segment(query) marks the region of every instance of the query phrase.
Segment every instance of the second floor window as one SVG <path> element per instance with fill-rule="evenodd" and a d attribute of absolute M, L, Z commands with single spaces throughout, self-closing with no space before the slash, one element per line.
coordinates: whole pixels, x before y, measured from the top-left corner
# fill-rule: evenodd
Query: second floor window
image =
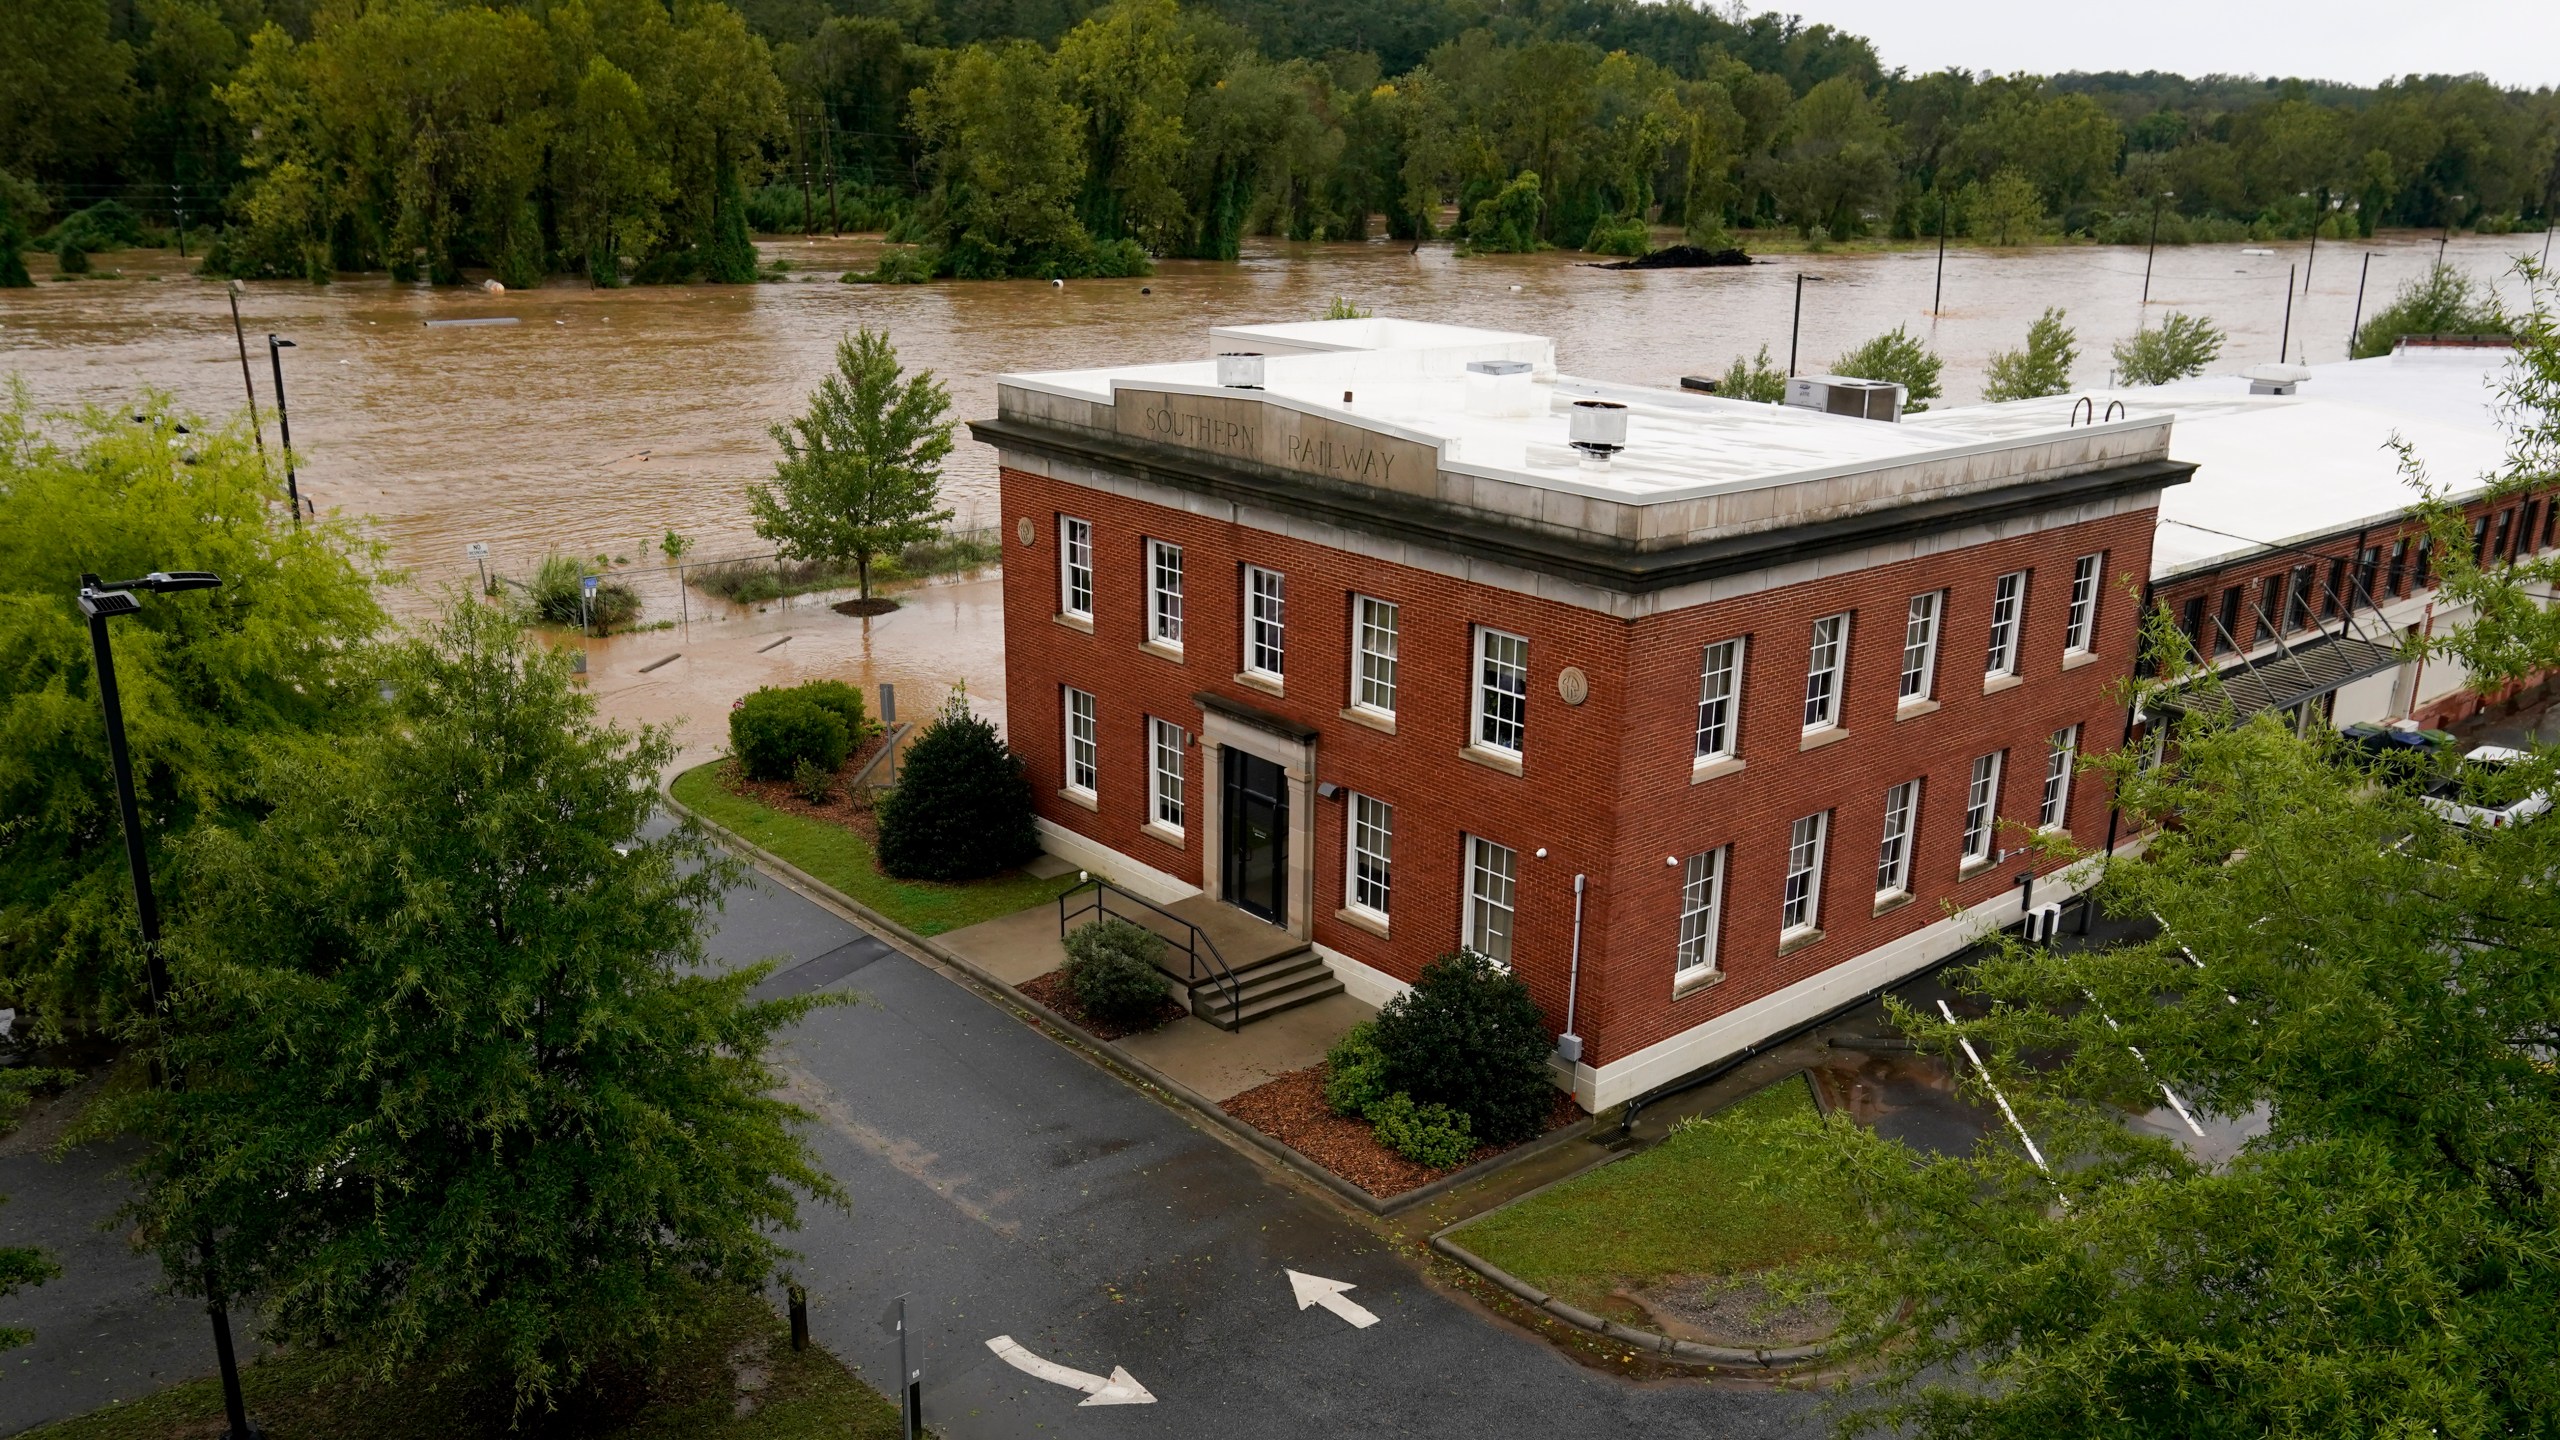
<path fill-rule="evenodd" d="M 1285 627 L 1285 578 L 1281 573 L 1256 566 L 1246 566 L 1247 627 L 1245 665 L 1247 672 L 1275 679 L 1283 674 Z"/>
<path fill-rule="evenodd" d="M 1687 979 L 1710 973 L 1715 969 L 1725 851 L 1721 848 L 1689 856 L 1686 862 L 1675 964 L 1675 979 Z"/>
<path fill-rule="evenodd" d="M 1985 672 L 1987 677 L 2001 677 L 2015 674 L 2019 666 L 2021 622 L 2028 572 L 2018 571 L 2002 575 L 1996 580 Z"/>
<path fill-rule="evenodd" d="M 2045 830 L 2058 830 L 2065 826 L 2079 727 L 2075 725 L 2052 733 L 2048 756 L 2048 764 L 2039 805 L 2038 827 Z"/>
<path fill-rule="evenodd" d="M 1094 583 L 1091 522 L 1082 519 L 1061 516 L 1060 521 L 1061 587 L 1061 613 L 1088 621 L 1093 617 Z"/>
<path fill-rule="evenodd" d="M 1850 617 L 1846 612 L 1814 620 L 1811 630 L 1803 721 L 1803 729 L 1810 731 L 1838 724 Z"/>
<path fill-rule="evenodd" d="M 1922 781 L 1915 779 L 1892 787 L 1886 794 L 1883 827 L 1880 840 L 1875 890 L 1882 896 L 1908 892 L 1913 844 Z"/>
<path fill-rule="evenodd" d="M 1792 825 L 1782 904 L 1782 935 L 1813 929 L 1819 921 L 1818 902 L 1829 813 L 1823 812 L 1797 819 Z"/>
<path fill-rule="evenodd" d="M 1743 642 L 1738 638 L 1705 646 L 1696 736 L 1696 758 L 1701 761 L 1732 757 L 1738 743 L 1737 712 Z"/>
<path fill-rule="evenodd" d="M 2079 558 L 2075 563 L 2066 627 L 2065 653 L 2085 653 L 2092 649 L 2101 575 L 2102 555 L 2093 554 Z"/>
<path fill-rule="evenodd" d="M 1393 818 L 1392 805 L 1358 793 L 1351 795 L 1348 891 L 1348 907 L 1380 919 L 1388 917 L 1390 906 Z"/>
<path fill-rule="evenodd" d="M 1943 592 L 1932 592 L 1910 597 L 1906 623 L 1906 634 L 1901 667 L 1900 698 L 1905 701 L 1929 698 L 1934 686 L 1934 667 Z"/>
<path fill-rule="evenodd" d="M 1995 813 L 2004 752 L 1994 752 L 1978 758 L 1974 763 L 1968 789 L 1963 821 L 1962 860 L 1968 865 L 1986 862 L 1990 859 L 1996 824 Z"/>
<path fill-rule="evenodd" d="M 1158 826 L 1180 833 L 1185 827 L 1185 752 L 1190 738 L 1185 730 L 1165 720 L 1151 718 L 1149 722 L 1152 764 L 1150 773 L 1151 817 Z"/>
<path fill-rule="evenodd" d="M 2407 592 L 2406 582 L 2410 543 L 2406 537 L 2400 537 L 2392 545 L 2384 588 L 2385 593 L 2394 596 L 2405 596 Z"/>
<path fill-rule="evenodd" d="M 1523 637 L 1481 627 L 1477 630 L 1478 674 L 1474 739 L 1482 747 L 1515 755 L 1521 752 L 1524 740 L 1527 685 L 1526 642 Z"/>
<path fill-rule="evenodd" d="M 1090 796 L 1096 792 L 1098 769 L 1098 711 L 1096 697 L 1090 693 L 1069 687 L 1065 692 L 1065 776 L 1067 788 Z"/>
<path fill-rule="evenodd" d="M 2283 632 L 2291 633 L 2307 628 L 2311 623 L 2312 592 L 2315 581 L 2315 567 L 2306 563 L 2294 567 L 2290 574 L 2283 625 Z"/>
<path fill-rule="evenodd" d="M 2245 648 L 2239 640 L 2244 586 L 2235 585 L 2226 588 L 2221 597 L 2216 628 L 2214 632 L 2212 646 L 2205 652 L 2208 656 L 2220 653 L 2223 649 L 2240 650 Z"/>
<path fill-rule="evenodd" d="M 1396 710 L 1398 635 L 1398 607 L 1393 603 L 1362 596 L 1354 598 L 1354 646 L 1353 705 L 1390 717 Z"/>
<path fill-rule="evenodd" d="M 2432 535 L 2422 535 L 2418 540 L 2415 555 L 2415 587 L 2421 589 L 2429 588 L 2432 580 Z"/>
<path fill-rule="evenodd" d="M 1179 546 L 1151 540 L 1148 544 L 1149 639 L 1154 643 L 1176 649 L 1182 648 L 1184 633 L 1183 584 L 1183 552 Z"/>

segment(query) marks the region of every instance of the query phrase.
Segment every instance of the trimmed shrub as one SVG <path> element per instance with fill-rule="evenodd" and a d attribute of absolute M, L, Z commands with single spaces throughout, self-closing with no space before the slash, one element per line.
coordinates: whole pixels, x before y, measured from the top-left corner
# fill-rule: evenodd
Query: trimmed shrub
<path fill-rule="evenodd" d="M 1395 1091 L 1369 1107 L 1367 1114 L 1373 1128 L 1373 1136 L 1383 1145 L 1409 1161 L 1436 1169 L 1453 1169 L 1464 1163 L 1477 1147 L 1468 1116 L 1442 1104 L 1418 1102 L 1408 1094 Z"/>
<path fill-rule="evenodd" d="M 988 722 L 970 714 L 958 694 L 904 752 L 900 781 L 879 806 L 879 864 L 893 877 L 947 881 L 970 880 L 1025 864 L 1040 852 L 1027 769 Z"/>
<path fill-rule="evenodd" d="M 745 696 L 733 706 L 729 719 L 731 749 L 750 778 L 761 780 L 789 780 L 802 764 L 814 765 L 831 774 L 843 765 L 851 740 L 839 715 L 793 690 L 766 687 Z"/>
<path fill-rule="evenodd" d="M 1481 954 L 1464 950 L 1444 955 L 1426 965 L 1412 990 L 1390 1002 L 1375 1020 L 1375 1042 L 1385 1061 L 1383 1083 L 1388 1090 L 1406 1092 L 1419 1102 L 1444 1104 L 1468 1117 L 1477 1138 L 1504 1145 L 1539 1134 L 1557 1093 L 1548 1077 L 1547 1057 L 1552 1045 L 1525 983 Z"/>
<path fill-rule="evenodd" d="M 1348 1117 L 1359 1117 L 1388 1094 L 1383 1079 L 1385 1059 L 1376 1042 L 1375 1022 L 1362 1022 L 1343 1035 L 1326 1053 L 1325 1100 L 1334 1113 Z"/>
<path fill-rule="evenodd" d="M 1164 942 L 1156 934 L 1124 918 L 1106 917 L 1079 927 L 1066 938 L 1064 976 L 1079 1005 L 1095 1019 L 1122 1025 L 1141 1023 L 1153 1017 L 1171 993 L 1168 978 L 1155 962 Z"/>
<path fill-rule="evenodd" d="M 836 715 L 844 725 L 851 745 L 858 746 L 877 730 L 867 715 L 866 703 L 861 691 L 849 683 L 838 680 L 819 680 L 802 683 L 792 691 Z"/>

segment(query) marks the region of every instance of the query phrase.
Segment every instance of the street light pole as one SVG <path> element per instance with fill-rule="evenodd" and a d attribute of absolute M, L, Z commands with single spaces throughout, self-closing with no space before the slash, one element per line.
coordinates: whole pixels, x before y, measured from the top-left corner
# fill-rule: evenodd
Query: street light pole
<path fill-rule="evenodd" d="M 288 493 L 296 529 L 301 525 L 301 505 L 290 437 L 289 422 L 281 365 L 280 352 L 282 348 L 294 348 L 297 343 L 270 333 L 268 339 L 279 418 L 280 436 L 287 471 Z"/>
<path fill-rule="evenodd" d="M 245 347 L 245 336 L 238 308 L 239 282 L 235 279 L 226 281 L 226 290 L 235 330 L 235 337 L 243 380 L 253 427 L 253 435 L 261 461 L 262 473 L 265 460 L 262 424 L 259 418 L 251 369 Z"/>
<path fill-rule="evenodd" d="M 1822 277 L 1807 275 L 1799 271 L 1795 278 L 1793 317 L 1791 324 L 1788 375 L 1791 379 L 1797 374 L 1798 342 L 1800 331 L 1803 287 L 1809 281 L 1820 282 Z"/>
<path fill-rule="evenodd" d="M 2146 253 L 2146 265 L 2141 304 L 2147 307 L 2152 275 L 2162 203 L 2168 192 L 2154 196 L 2154 207 Z"/>
<path fill-rule="evenodd" d="M 2286 363 L 2289 346 L 2290 317 L 2293 306 L 2293 281 L 2295 276 L 2293 267 L 2289 267 L 2283 325 L 2280 338 L 2278 363 Z"/>
<path fill-rule="evenodd" d="M 2371 260 L 2374 253 L 2369 251 L 2363 255 L 2356 301 L 2351 322 L 2349 358 L 2353 358 L 2361 321 L 2361 308 L 2364 301 Z"/>
<path fill-rule="evenodd" d="M 1941 217 L 1938 237 L 1936 275 L 1936 283 L 1933 292 L 1932 316 L 1942 315 L 1943 278 L 1948 218 L 1948 199 L 1942 190 L 1941 195 Z"/>
<path fill-rule="evenodd" d="M 143 840 L 132 763 L 121 710 L 108 621 L 141 610 L 135 589 L 163 593 L 216 587 L 222 582 L 209 571 L 154 572 L 138 579 L 103 585 L 95 574 L 82 574 L 78 602 L 90 628 L 97 686 L 104 716 L 125 851 L 134 894 L 154 1017 L 167 1019 L 172 990 L 161 949 L 160 922 Z M 205 1242 L 207 1312 L 212 1325 L 228 1428 L 225 1440 L 260 1440 L 260 1433 L 247 1418 L 225 1301 L 212 1276 L 210 1242 Z M 155 1084 L 166 1079 L 156 1056 L 152 1065 Z"/>

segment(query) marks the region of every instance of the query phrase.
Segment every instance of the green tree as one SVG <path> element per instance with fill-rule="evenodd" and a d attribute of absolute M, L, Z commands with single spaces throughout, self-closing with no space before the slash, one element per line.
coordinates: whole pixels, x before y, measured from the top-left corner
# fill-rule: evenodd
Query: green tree
<path fill-rule="evenodd" d="M 381 550 L 336 518 L 291 525 L 278 481 L 240 430 L 222 430 L 174 410 L 163 394 L 66 416 L 40 416 L 21 387 L 0 411 L 0 816 L 0 980 L 24 1030 L 44 1038 L 115 1027 L 132 1014 L 143 984 L 88 635 L 74 598 L 84 571 L 115 580 L 163 569 L 206 569 L 223 576 L 220 589 L 152 600 L 116 626 L 116 657 L 143 818 L 171 902 L 183 898 L 185 875 L 167 872 L 160 844 L 200 819 L 253 813 L 249 760 L 271 737 L 366 724 L 376 704 L 368 643 L 387 622 L 374 594 Z"/>
<path fill-rule="evenodd" d="M 1737 356 L 1718 382 L 1716 394 L 1738 400 L 1775 404 L 1785 400 L 1787 376 L 1772 364 L 1767 346 L 1763 344 L 1753 359 Z"/>
<path fill-rule="evenodd" d="M 2218 356 L 2226 339 L 2223 333 L 2207 319 L 2173 311 L 2157 329 L 2146 329 L 2113 346 L 2112 353 L 2121 381 L 2127 385 L 2152 386 L 2198 375 Z"/>
<path fill-rule="evenodd" d="M 2049 306 L 2029 328 L 2024 349 L 1994 353 L 1989 362 L 1984 399 L 1995 402 L 2059 395 L 2069 390 L 2071 370 L 2077 358 L 2076 335 L 2064 322 L 2065 311 Z"/>
<path fill-rule="evenodd" d="M 1535 171 L 1524 171 L 1495 193 L 1480 202 L 1470 214 L 1465 227 L 1467 250 L 1481 253 L 1528 253 L 1545 247 L 1538 237 L 1544 202 L 1539 177 Z"/>
<path fill-rule="evenodd" d="M 33 186 L 0 170 L 0 288 L 24 288 L 34 284 L 26 268 L 22 253 L 30 238 L 30 216 L 40 211 L 41 201 Z"/>
<path fill-rule="evenodd" d="M 384 1379 L 407 1367 L 511 1395 L 520 1416 L 575 1394 L 603 1367 L 633 1364 L 688 1325 L 702 1284 L 759 1284 L 784 1253 L 774 1232 L 795 1225 L 798 1196 L 838 1196 L 814 1162 L 765 1052 L 815 999 L 750 1000 L 769 964 L 712 974 L 702 939 L 735 867 L 689 824 L 651 835 L 670 739 L 599 725 L 564 656 L 523 636 L 520 616 L 464 602 L 389 658 L 395 723 L 331 744 L 280 744 L 256 774 L 268 813 L 254 825 L 205 827 L 185 847 L 192 885 L 168 941 L 177 998 L 163 1053 L 183 1087 L 132 1090 L 103 1105 L 99 1119 L 148 1141 L 130 1211 L 181 1286 L 253 1298 L 278 1339 L 339 1346 Z"/>
<path fill-rule="evenodd" d="M 1151 249 L 1170 249 L 1183 233 L 1189 216 L 1177 182 L 1188 146 L 1183 124 L 1192 47 L 1181 26 L 1174 0 L 1113 0 L 1067 34 L 1059 43 L 1056 60 L 1067 91 L 1084 116 L 1086 168 L 1078 216 L 1087 233 L 1100 241 L 1133 238 Z"/>
<path fill-rule="evenodd" d="M 1795 103 L 1765 163 L 1764 173 L 1780 217 L 1806 234 L 1818 225 L 1836 238 L 1858 233 L 1872 210 L 1883 202 L 1894 181 L 1896 141 L 1891 123 L 1862 83 L 1844 74 L 1821 82 Z"/>
<path fill-rule="evenodd" d="M 2053 228 L 2034 183 L 2014 169 L 1997 172 L 1987 184 L 1968 185 L 1962 203 L 1971 237 L 2002 247 L 2030 242 Z"/>
<path fill-rule="evenodd" d="M 105 0 L 19 0 L 12 6 L 5 37 L 0 37 L 0 166 L 39 178 L 44 171 L 77 166 L 86 169 L 117 152 L 132 115 L 132 46 L 117 37 L 112 8 Z"/>
<path fill-rule="evenodd" d="M 2422 278 L 2403 285 L 2390 302 L 2367 318 L 2352 339 L 2351 358 L 2369 358 L 2389 354 L 2403 336 L 2435 334 L 2510 334 L 2511 322 L 2501 309 L 2494 290 L 2475 286 L 2469 276 L 2439 262 Z"/>
<path fill-rule="evenodd" d="M 1970 1156 L 1925 1158 L 1839 1119 L 1804 1137 L 1795 1159 L 1874 1221 L 1876 1247 L 1822 1274 L 1854 1342 L 1880 1359 L 1883 1403 L 1855 1425 L 1917 1436 L 2525 1435 L 2547 1430 L 2560 1356 L 2546 1340 L 2560 1320 L 2560 1217 L 2549 1203 L 2560 1081 L 2548 1058 L 2560 1020 L 2560 895 L 2543 881 L 2560 859 L 2560 825 L 2456 828 L 2424 803 L 2425 774 L 2357 765 L 2332 736 L 2298 737 L 2275 717 L 2238 718 L 2163 611 L 2149 629 L 2161 672 L 2130 697 L 2169 727 L 2166 745 L 2103 760 L 2145 853 L 2109 863 L 2100 893 L 2111 912 L 2159 928 L 2127 943 L 2053 952 L 2008 941 L 1959 981 L 1977 1018 L 1954 1024 L 1894 1005 L 1922 1046 L 1950 1055 L 1962 1035 L 1990 1067 L 1961 1066 L 1969 1094 L 1987 1100 L 1995 1083 L 2042 1148 L 2038 1161 L 1997 1131 Z M 2477 680 L 2560 663 L 2560 627 L 2533 593 L 2560 577 L 2560 561 L 2474 567 L 2459 511 L 2437 498 L 2423 503 L 2463 619 L 2429 648 L 2478 661 Z M 2502 397 L 2510 426 L 2507 460 L 2488 478 L 2493 499 L 2547 486 L 2560 437 L 2560 336 L 2544 281 Z M 2220 1133 L 2246 1135 L 2234 1154 L 2196 1153 L 2124 1118 L 2160 1107 L 2164 1087 Z M 2528 789 L 2560 784 L 2560 757 L 2542 749 L 2515 778 Z"/>
<path fill-rule="evenodd" d="M 901 779 L 880 806 L 880 867 L 892 876 L 950 882 L 969 881 L 1025 864 L 1041 852 L 1027 768 L 990 723 L 970 713 L 963 693 L 956 691 L 904 753 Z"/>
<path fill-rule="evenodd" d="M 1092 242 L 1074 213 L 1085 171 L 1082 113 L 1063 93 L 1055 63 L 1035 45 L 1018 42 L 997 46 L 972 46 L 945 56 L 928 84 L 915 92 L 911 102 L 932 183 L 907 238 L 925 239 L 935 248 L 937 273 L 969 279 L 1087 272 Z"/>
<path fill-rule="evenodd" d="M 600 53 L 589 58 L 555 156 L 567 202 L 561 224 L 563 245 L 582 258 L 592 285 L 621 285 L 623 258 L 651 253 L 661 232 L 663 207 L 673 191 L 667 172 L 647 142 L 651 121 L 645 97 L 631 76 Z"/>
<path fill-rule="evenodd" d="M 47 1069 L 14 1068 L 0 1072 L 0 1136 L 7 1136 L 30 1101 L 34 1089 L 71 1080 L 70 1072 Z M 60 1267 L 42 1250 L 34 1247 L 0 1246 L 0 1299 L 24 1289 L 39 1286 L 60 1275 Z M 23 1327 L 0 1326 L 0 1351 L 21 1347 L 33 1340 L 34 1332 Z"/>
<path fill-rule="evenodd" d="M 950 452 L 954 427 L 947 392 L 928 370 L 906 377 L 886 333 L 864 329 L 838 343 L 835 371 L 814 390 L 806 414 L 769 430 L 782 452 L 773 484 L 751 486 L 749 500 L 756 531 L 789 557 L 856 566 L 862 599 L 869 600 L 870 567 L 875 557 L 933 537 L 954 514 L 939 504 L 940 464 Z"/>
<path fill-rule="evenodd" d="M 1832 366 L 1834 374 L 1901 384 L 1905 389 L 1904 409 L 1908 414 L 1927 410 L 1927 401 L 1941 397 L 1942 360 L 1900 325 L 1842 355 Z"/>

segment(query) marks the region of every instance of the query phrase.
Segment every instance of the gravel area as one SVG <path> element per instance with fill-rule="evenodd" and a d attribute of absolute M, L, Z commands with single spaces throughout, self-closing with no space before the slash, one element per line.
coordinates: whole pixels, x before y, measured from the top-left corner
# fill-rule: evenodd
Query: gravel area
<path fill-rule="evenodd" d="M 1085 1013 L 1061 969 L 1050 971 L 1024 982 L 1017 987 L 1025 994 L 1080 1026 L 1100 1040 L 1113 1041 L 1154 1030 L 1190 1012 L 1180 1000 L 1170 997 L 1165 1000 L 1154 1017 L 1132 1025 L 1106 1022 Z"/>
<path fill-rule="evenodd" d="M 1322 1097 L 1325 1067 L 1321 1064 L 1284 1074 L 1226 1100 L 1221 1109 L 1376 1197 L 1392 1198 L 1515 1147 L 1482 1145 L 1458 1167 L 1434 1168 L 1410 1162 L 1376 1141 L 1367 1122 L 1334 1114 Z M 1557 1108 L 1549 1117 L 1547 1132 L 1572 1123 L 1582 1115 L 1570 1096 L 1559 1091 Z"/>
<path fill-rule="evenodd" d="M 1838 1329 L 1838 1314 L 1829 1304 L 1817 1299 L 1770 1309 L 1774 1296 L 1757 1280 L 1732 1281 L 1716 1277 L 1682 1277 L 1628 1294 L 1665 1333 L 1709 1343 L 1780 1346 L 1802 1344 L 1828 1338 Z"/>

